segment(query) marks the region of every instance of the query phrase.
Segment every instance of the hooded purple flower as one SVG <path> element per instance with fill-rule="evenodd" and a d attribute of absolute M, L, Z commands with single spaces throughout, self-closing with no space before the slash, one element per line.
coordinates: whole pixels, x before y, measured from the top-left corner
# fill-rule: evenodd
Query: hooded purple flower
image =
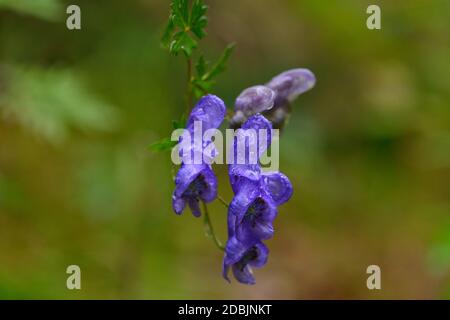
<path fill-rule="evenodd" d="M 289 200 L 292 195 L 293 189 L 289 179 L 283 174 L 278 172 L 268 173 L 255 172 L 254 174 L 259 178 L 256 180 L 252 180 L 242 176 L 235 184 L 232 188 L 238 190 L 230 204 L 229 211 L 229 215 L 233 218 L 229 218 L 229 233 L 235 236 L 239 240 L 244 242 L 251 241 L 255 239 L 264 240 L 271 238 L 274 232 L 273 226 L 273 222 L 278 213 L 277 207 Z"/>
<path fill-rule="evenodd" d="M 228 281 L 230 281 L 228 275 L 230 266 L 235 278 L 240 282 L 246 284 L 255 284 L 255 280 L 252 271 L 252 267 L 261 267 L 265 265 L 267 261 L 269 252 L 268 248 L 260 241 L 256 241 L 251 243 L 244 243 L 239 241 L 233 237 L 228 240 L 226 247 L 226 252 L 223 263 L 223 277 Z"/>
<path fill-rule="evenodd" d="M 199 206 L 199 201 L 201 200 L 207 203 L 213 201 L 217 196 L 217 180 L 215 175 L 210 166 L 205 164 L 200 165 L 190 164 L 187 165 L 183 164 L 177 174 L 175 179 L 176 187 L 172 197 L 172 203 L 175 213 L 180 214 L 182 213 L 187 203 L 188 204 L 194 216 L 199 217 L 201 214 Z"/>
<path fill-rule="evenodd" d="M 232 148 L 234 157 L 233 162 L 229 167 L 229 175 L 232 188 L 234 193 L 237 193 L 238 180 L 244 178 L 256 181 L 259 180 L 259 176 L 261 171 L 258 162 L 259 158 L 267 149 L 270 146 L 272 138 L 272 125 L 265 117 L 259 114 L 257 114 L 250 117 L 242 126 L 242 128 L 237 130 Z M 239 154 L 238 143 L 242 143 L 244 140 L 243 150 L 244 148 L 244 154 Z M 255 135 L 247 135 L 248 130 L 254 130 Z M 256 148 L 257 154 L 252 153 L 252 147 Z M 265 141 L 261 140 L 259 138 L 265 138 Z M 265 132 L 265 135 L 259 135 Z M 253 162 L 249 160 L 257 160 Z M 238 162 L 240 159 L 241 163 Z"/>
<path fill-rule="evenodd" d="M 292 186 L 288 178 L 284 175 L 278 172 L 272 172 L 268 173 L 262 172 L 260 165 L 258 163 L 252 164 L 246 162 L 243 164 L 238 164 L 234 163 L 229 166 L 229 174 L 231 186 L 235 195 L 230 204 L 229 211 L 229 237 L 235 236 L 242 241 L 248 241 L 254 239 L 262 240 L 271 238 L 273 234 L 273 221 L 277 215 L 277 207 L 287 201 L 291 197 L 293 190 Z M 237 135 L 244 134 L 244 130 L 253 129 L 257 130 L 264 129 L 271 132 L 271 123 L 261 115 L 258 114 L 249 118 L 243 125 Z M 258 158 L 263 153 L 270 144 L 271 138 L 270 132 L 267 136 L 266 148 L 258 148 Z M 262 141 L 250 141 L 249 144 L 253 143 L 260 145 Z"/>
<path fill-rule="evenodd" d="M 176 186 L 172 198 L 172 205 L 175 213 L 181 214 L 186 206 L 187 203 L 195 217 L 201 216 L 199 205 L 200 200 L 207 203 L 213 201 L 217 195 L 217 179 L 209 163 L 204 163 L 202 156 L 202 163 L 199 164 L 183 163 L 176 176 L 175 181 Z M 193 109 L 187 122 L 186 128 L 193 137 L 194 125 L 196 121 L 201 121 L 203 133 L 209 129 L 218 128 L 224 119 L 225 113 L 225 105 L 221 99 L 213 95 L 205 95 L 197 104 Z M 191 145 L 192 151 L 196 150 L 202 152 L 204 146 L 208 145 L 212 141 L 203 141 L 203 143 L 196 142 Z"/>
<path fill-rule="evenodd" d="M 277 214 L 277 207 L 287 201 L 291 197 L 293 189 L 289 179 L 284 175 L 278 172 L 264 173 L 258 163 L 252 164 L 246 162 L 242 164 L 233 164 L 229 166 L 230 181 L 235 195 L 229 207 L 228 214 L 228 231 L 229 239 L 225 248 L 224 267 L 224 276 L 228 281 L 227 272 L 231 265 L 236 279 L 240 282 L 252 285 L 255 281 L 252 275 L 250 265 L 262 267 L 267 259 L 268 251 L 261 241 L 273 237 L 273 222 Z M 242 129 L 238 133 L 244 134 L 245 130 L 252 129 L 266 129 L 270 131 L 271 123 L 260 114 L 251 117 L 243 124 Z M 268 134 L 266 148 L 270 143 L 272 134 Z M 258 138 L 257 142 L 250 140 L 246 147 L 252 143 L 261 144 Z M 258 151 L 258 157 L 264 152 L 264 148 Z"/>

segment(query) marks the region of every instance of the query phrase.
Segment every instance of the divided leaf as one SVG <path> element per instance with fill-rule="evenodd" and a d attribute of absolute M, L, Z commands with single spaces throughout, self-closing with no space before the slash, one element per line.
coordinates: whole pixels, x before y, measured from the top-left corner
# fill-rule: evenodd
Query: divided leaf
<path fill-rule="evenodd" d="M 187 57 L 191 56 L 193 51 L 197 46 L 197 42 L 196 38 L 199 40 L 206 35 L 205 29 L 208 22 L 206 15 L 207 7 L 202 0 L 195 0 L 189 9 L 189 0 L 173 0 L 171 7 L 171 12 L 168 23 L 161 39 L 162 44 L 166 47 L 168 47 L 171 54 L 178 55 L 181 50 Z"/>
<path fill-rule="evenodd" d="M 225 71 L 227 63 L 234 49 L 235 45 L 236 44 L 231 44 L 226 47 L 224 51 L 218 60 L 213 66 L 210 71 L 203 75 L 202 80 L 206 81 L 211 80 L 217 76 L 224 71 Z"/>
<path fill-rule="evenodd" d="M 208 21 L 206 15 L 206 11 L 207 13 L 208 6 L 203 3 L 203 0 L 195 0 L 192 7 L 190 19 L 190 24 L 189 24 L 192 31 L 199 39 L 203 38 L 206 34 L 205 29 L 207 25 Z"/>
<path fill-rule="evenodd" d="M 171 15 L 168 22 L 162 37 L 161 40 L 161 44 L 162 42 L 163 46 L 168 47 L 170 44 L 172 36 L 176 26 L 175 27 L 174 19 L 173 15 Z"/>
<path fill-rule="evenodd" d="M 197 75 L 200 79 L 206 72 L 206 71 L 208 64 L 205 59 L 203 55 L 201 55 L 198 60 L 196 64 L 196 67 Z"/>
<path fill-rule="evenodd" d="M 192 51 L 197 47 L 197 41 L 190 36 L 189 34 L 182 31 L 178 31 L 173 37 L 173 41 L 171 42 L 169 50 L 175 55 L 178 55 L 179 52 L 182 51 L 189 57 L 192 55 Z"/>
<path fill-rule="evenodd" d="M 217 62 L 208 70 L 209 63 L 205 59 L 203 55 L 200 56 L 195 66 L 196 67 L 197 75 L 191 81 L 195 96 L 198 98 L 210 92 L 215 83 L 215 78 L 225 70 L 229 59 L 232 53 L 235 45 L 230 43 L 219 58 Z"/>

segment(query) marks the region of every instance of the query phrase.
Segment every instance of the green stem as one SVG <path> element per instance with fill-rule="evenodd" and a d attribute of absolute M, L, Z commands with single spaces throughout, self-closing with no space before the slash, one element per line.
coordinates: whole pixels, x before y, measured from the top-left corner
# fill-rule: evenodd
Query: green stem
<path fill-rule="evenodd" d="M 177 170 L 178 169 L 176 165 L 172 163 L 171 174 L 172 172 L 172 179 L 175 183 Z"/>
<path fill-rule="evenodd" d="M 223 199 L 219 194 L 217 197 L 217 198 L 227 209 L 229 206 L 228 202 Z"/>
<path fill-rule="evenodd" d="M 202 201 L 203 206 L 203 210 L 205 229 L 206 235 L 212 239 L 217 247 L 221 250 L 224 251 L 225 248 L 220 241 L 216 236 L 210 219 L 208 209 L 206 203 Z"/>
<path fill-rule="evenodd" d="M 192 84 L 191 86 L 192 80 L 192 62 L 191 58 L 187 58 L 187 76 L 186 95 L 186 117 L 189 117 L 190 110 L 192 105 Z"/>

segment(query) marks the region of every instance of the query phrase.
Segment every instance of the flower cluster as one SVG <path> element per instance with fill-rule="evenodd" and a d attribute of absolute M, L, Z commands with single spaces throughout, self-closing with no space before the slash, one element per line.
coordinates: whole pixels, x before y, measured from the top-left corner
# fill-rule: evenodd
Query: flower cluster
<path fill-rule="evenodd" d="M 274 231 L 273 222 L 278 213 L 277 207 L 289 200 L 293 191 L 292 185 L 287 177 L 279 172 L 263 173 L 259 164 L 244 163 L 229 165 L 229 175 L 232 188 L 235 195 L 230 205 L 228 213 L 228 238 L 223 264 L 223 277 L 229 281 L 228 274 L 230 267 L 236 279 L 240 282 L 246 284 L 254 284 L 255 280 L 253 276 L 251 267 L 263 267 L 267 261 L 269 250 L 262 241 L 272 238 Z M 245 136 L 245 130 L 252 129 L 263 129 L 282 128 L 285 124 L 290 111 L 290 103 L 300 95 L 314 86 L 315 82 L 315 75 L 307 69 L 294 69 L 281 73 L 265 85 L 258 85 L 245 89 L 237 98 L 235 104 L 235 111 L 230 123 L 230 127 L 237 128 L 242 127 L 242 131 L 237 131 Z M 271 141 L 270 134 L 267 138 L 267 146 Z M 258 150 L 259 156 L 266 150 Z M 262 141 L 256 141 L 259 145 Z"/>
<path fill-rule="evenodd" d="M 290 103 L 302 93 L 313 87 L 315 83 L 315 76 L 308 69 L 294 69 L 278 75 L 265 85 L 257 85 L 244 90 L 236 99 L 234 113 L 230 121 L 230 127 L 238 129 L 234 137 L 231 153 L 235 158 L 238 154 L 238 141 L 244 141 L 244 161 L 233 160 L 227 169 L 234 197 L 228 207 L 228 234 L 223 263 L 223 277 L 229 281 L 229 268 L 238 281 L 245 284 L 254 284 L 255 280 L 252 273 L 252 267 L 263 267 L 267 262 L 269 251 L 264 242 L 272 237 L 274 233 L 273 223 L 278 213 L 278 207 L 290 199 L 293 192 L 293 188 L 288 178 L 278 171 L 265 172 L 258 161 L 272 142 L 273 130 L 284 127 L 290 111 Z M 182 213 L 187 204 L 196 218 L 201 215 L 199 202 L 209 203 L 217 197 L 217 179 L 210 164 L 203 161 L 200 165 L 183 162 L 175 178 L 176 187 L 172 199 L 173 209 L 178 214 Z M 188 133 L 193 134 L 195 122 L 201 122 L 203 132 L 209 129 L 217 129 L 224 120 L 226 108 L 222 100 L 214 95 L 206 95 L 199 101 L 190 114 L 186 127 Z M 203 154 L 212 141 L 203 141 L 199 143 L 194 141 L 185 152 Z M 250 135 L 248 131 L 259 132 L 263 130 L 266 135 Z M 250 150 L 256 150 L 256 162 L 250 161 L 255 152 Z"/>
<path fill-rule="evenodd" d="M 274 231 L 273 222 L 278 213 L 277 207 L 287 201 L 291 197 L 293 189 L 289 179 L 284 175 L 278 172 L 263 172 L 259 164 L 244 163 L 229 165 L 229 176 L 231 185 L 235 195 L 229 207 L 228 216 L 228 232 L 229 238 L 227 242 L 223 264 L 223 276 L 228 280 L 228 271 L 230 266 L 235 277 L 239 282 L 247 284 L 254 284 L 255 280 L 252 274 L 251 266 L 260 267 L 267 262 L 268 250 L 262 241 L 272 238 Z M 237 135 L 245 135 L 245 131 L 251 129 L 257 130 L 264 129 L 270 132 L 272 125 L 264 116 L 257 114 L 252 116 L 243 124 L 242 129 L 238 131 Z M 271 136 L 269 134 L 266 145 L 270 144 Z M 260 156 L 266 150 L 258 150 Z"/>

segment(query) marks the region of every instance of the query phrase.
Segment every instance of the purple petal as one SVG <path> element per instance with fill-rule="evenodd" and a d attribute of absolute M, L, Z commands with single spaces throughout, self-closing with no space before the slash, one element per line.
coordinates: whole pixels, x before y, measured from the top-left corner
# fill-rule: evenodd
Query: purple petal
<path fill-rule="evenodd" d="M 235 235 L 236 223 L 236 215 L 234 214 L 229 210 L 229 211 L 227 215 L 227 221 L 228 233 L 228 237 L 231 238 Z"/>
<path fill-rule="evenodd" d="M 249 262 L 250 265 L 258 268 L 263 266 L 267 263 L 269 252 L 269 250 L 266 245 L 265 245 L 261 242 L 260 242 L 255 245 L 257 252 L 257 257 L 253 260 Z"/>
<path fill-rule="evenodd" d="M 183 211 L 185 207 L 186 203 L 183 199 L 174 195 L 172 197 L 172 204 L 173 210 L 174 210 L 176 214 L 181 214 Z"/>
<path fill-rule="evenodd" d="M 207 183 L 207 188 L 201 193 L 201 197 L 206 203 L 213 201 L 217 196 L 217 178 L 212 170 L 210 166 L 205 166 L 201 173 L 205 179 L 206 185 Z"/>
<path fill-rule="evenodd" d="M 202 130 L 203 132 L 209 129 L 218 128 L 221 124 L 225 116 L 226 108 L 224 102 L 218 97 L 214 95 L 209 94 L 200 99 L 200 100 L 191 112 L 190 116 L 188 120 L 186 128 L 191 131 L 194 129 L 194 121 L 202 121 Z"/>
<path fill-rule="evenodd" d="M 273 237 L 274 231 L 272 222 L 256 221 L 258 222 L 252 223 L 247 221 L 243 221 L 236 227 L 236 236 L 240 242 L 249 242 L 257 240 L 267 240 Z"/>
<path fill-rule="evenodd" d="M 273 107 L 276 94 L 273 90 L 265 86 L 259 85 L 245 89 L 237 98 L 235 104 L 235 110 L 240 111 L 247 116 L 248 116 L 268 110 Z"/>
<path fill-rule="evenodd" d="M 262 179 L 264 188 L 269 194 L 275 203 L 276 205 L 280 205 L 284 203 L 289 200 L 292 195 L 293 191 L 292 185 L 287 176 L 281 173 L 277 172 L 275 173 L 263 173 Z"/>
<path fill-rule="evenodd" d="M 205 169 L 206 165 L 183 164 L 177 173 L 175 180 L 176 187 L 174 193 L 175 197 L 181 197 L 182 195 L 189 186 L 194 179 Z"/>
<path fill-rule="evenodd" d="M 249 143 L 258 143 L 258 156 L 261 156 L 267 149 L 270 146 L 272 138 L 272 125 L 270 121 L 260 114 L 256 114 L 248 119 L 242 126 L 242 130 L 248 129 L 252 129 L 256 131 L 257 135 L 257 141 L 252 141 Z M 263 142 L 259 139 L 264 137 L 263 132 L 265 132 L 265 137 L 266 141 Z"/>
<path fill-rule="evenodd" d="M 253 202 L 260 194 L 260 191 L 258 187 L 259 184 L 249 181 L 247 181 L 241 185 L 241 189 L 239 191 L 234 197 L 231 202 L 229 208 L 229 214 L 235 215 L 239 221 L 240 221 L 245 214 L 248 208 Z"/>
<path fill-rule="evenodd" d="M 253 219 L 248 216 L 239 216 L 237 219 L 236 237 L 243 242 L 250 242 L 256 239 L 262 240 L 266 240 L 272 238 L 274 231 L 273 226 L 273 222 L 277 215 L 277 209 L 274 205 L 269 202 L 265 202 L 265 203 L 262 207 L 260 212 L 252 213 L 256 215 Z M 246 208 L 248 209 L 252 205 L 253 203 Z"/>
<path fill-rule="evenodd" d="M 256 222 L 252 229 L 253 234 L 255 238 L 262 240 L 267 240 L 273 237 L 274 232 L 273 223 L 271 222 L 259 221 L 257 222 Z"/>
<path fill-rule="evenodd" d="M 227 242 L 225 249 L 225 254 L 224 261 L 225 265 L 231 265 L 237 263 L 243 257 L 246 252 L 248 248 L 245 244 L 239 241 L 235 237 L 231 237 Z"/>
<path fill-rule="evenodd" d="M 283 104 L 286 101 L 291 102 L 295 99 L 301 94 L 311 89 L 315 85 L 316 79 L 314 75 L 310 70 L 306 69 L 299 68 L 286 71 L 273 78 L 270 82 L 265 85 L 274 90 L 277 94 L 275 105 Z"/>
<path fill-rule="evenodd" d="M 257 114 L 251 117 L 243 124 L 242 129 L 256 129 L 254 130 L 264 129 L 270 131 L 271 128 L 272 130 L 272 126 L 270 122 L 263 116 L 259 114 Z"/>
<path fill-rule="evenodd" d="M 241 187 L 244 183 L 249 180 L 251 181 L 258 182 L 260 179 L 261 170 L 259 164 L 251 165 L 235 165 L 229 165 L 229 176 L 232 189 L 234 193 L 238 193 Z"/>
<path fill-rule="evenodd" d="M 254 278 L 252 270 L 249 265 L 246 265 L 242 267 L 233 264 L 232 269 L 233 273 L 236 279 L 237 280 L 241 283 L 251 285 L 255 284 L 256 282 Z"/>
<path fill-rule="evenodd" d="M 258 114 L 251 117 L 243 124 L 242 128 L 237 130 L 233 139 L 233 143 L 231 152 L 233 153 L 232 163 L 237 166 L 244 165 L 257 165 L 259 158 L 267 149 L 271 142 L 272 132 L 272 124 L 263 116 Z M 250 167 L 251 171 L 255 171 L 256 166 Z M 261 139 L 264 139 L 263 143 Z"/>
<path fill-rule="evenodd" d="M 188 204 L 190 208 L 192 213 L 195 217 L 199 217 L 201 216 L 201 212 L 199 206 L 199 201 L 196 199 L 188 199 Z"/>
<path fill-rule="evenodd" d="M 231 282 L 228 276 L 228 272 L 229 272 L 230 265 L 229 265 L 225 263 L 225 258 L 222 265 L 222 274 L 223 278 L 229 282 L 229 283 Z"/>
<path fill-rule="evenodd" d="M 228 281 L 230 281 L 228 275 L 229 268 L 231 267 L 235 278 L 240 282 L 246 284 L 254 284 L 255 282 L 250 265 L 257 267 L 261 267 L 267 262 L 268 252 L 267 247 L 258 240 L 250 242 L 240 242 L 235 237 L 231 237 L 228 241 L 225 250 L 225 255 L 223 263 L 222 276 Z"/>

